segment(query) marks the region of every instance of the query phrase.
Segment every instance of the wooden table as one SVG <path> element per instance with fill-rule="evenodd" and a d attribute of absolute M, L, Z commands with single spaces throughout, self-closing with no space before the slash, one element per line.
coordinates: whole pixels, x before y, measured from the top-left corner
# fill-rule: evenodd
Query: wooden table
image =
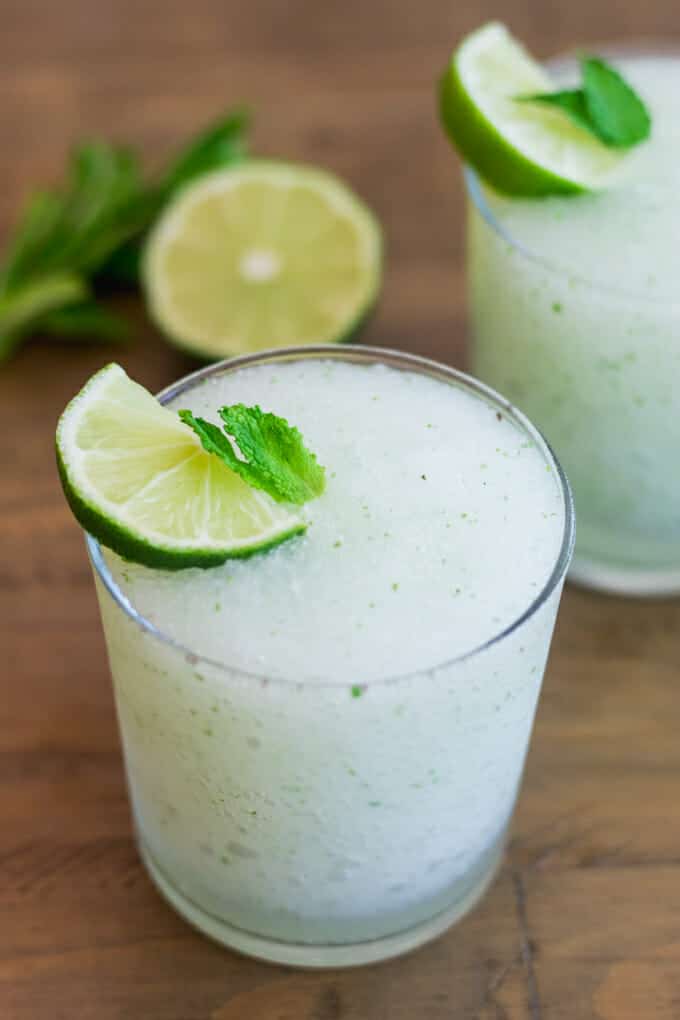
<path fill-rule="evenodd" d="M 140 321 L 140 342 L 120 355 L 110 348 L 31 345 L 0 373 L 0 663 L 0 1017 L 4 1020 L 526 1020 L 678 1020 L 680 1008 L 680 603 L 620 601 L 570 589 L 565 595 L 509 853 L 500 878 L 479 908 L 440 940 L 405 959 L 355 971 L 305 974 L 240 958 L 199 937 L 159 899 L 145 876 L 133 846 L 108 674 L 93 589 L 81 537 L 62 500 L 51 453 L 56 415 L 91 372 L 115 355 L 143 382 L 157 389 L 191 367 L 149 329 L 132 297 L 119 303 Z M 261 152 L 326 164 L 347 177 L 377 210 L 388 234 L 387 279 L 380 311 L 364 335 L 365 341 L 417 351 L 461 365 L 465 332 L 461 181 L 434 114 L 433 78 L 457 35 L 499 11 L 489 0 L 459 6 L 449 0 L 348 0 L 344 3 L 109 0 L 99 5 L 83 0 L 2 0 L 0 47 L 0 228 L 8 228 L 27 189 L 59 175 L 69 142 L 83 134 L 101 133 L 138 143 L 153 161 L 227 105 L 245 98 L 258 111 L 254 146 Z M 667 35 L 675 5 L 669 0 L 597 5 L 585 0 L 559 6 L 515 1 L 506 17 L 538 52 L 547 53 L 576 42 L 638 33 Z"/>

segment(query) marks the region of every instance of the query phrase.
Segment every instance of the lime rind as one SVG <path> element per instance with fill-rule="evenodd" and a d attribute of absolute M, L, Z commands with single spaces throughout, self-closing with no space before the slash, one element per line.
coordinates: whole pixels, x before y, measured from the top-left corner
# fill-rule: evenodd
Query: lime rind
<path fill-rule="evenodd" d="M 513 196 L 536 197 L 559 194 L 568 195 L 601 188 L 610 183 L 625 157 L 618 151 L 609 149 L 558 109 L 516 101 L 518 97 L 555 90 L 554 83 L 502 24 L 494 22 L 484 26 L 464 39 L 454 53 L 439 83 L 439 100 L 441 120 L 450 138 L 465 160 L 498 192 Z"/>
<path fill-rule="evenodd" d="M 126 559 L 154 568 L 169 570 L 218 565 L 232 558 L 242 558 L 266 551 L 295 535 L 303 533 L 307 525 L 301 515 L 275 503 L 265 494 L 251 490 L 225 465 L 203 450 L 191 431 L 185 428 L 174 415 L 157 404 L 152 396 L 132 382 L 118 365 L 111 364 L 96 373 L 67 407 L 60 419 L 56 437 L 56 454 L 58 470 L 67 502 L 80 525 L 102 544 Z M 196 446 L 196 458 L 204 458 L 209 472 L 226 473 L 233 478 L 232 487 L 243 487 L 244 498 L 250 501 L 271 518 L 271 525 L 246 537 L 242 536 L 228 542 L 212 539 L 198 528 L 195 536 L 178 540 L 169 535 L 162 535 L 155 529 L 136 526 L 120 505 L 113 504 L 98 491 L 84 469 L 82 453 L 78 448 L 78 432 L 85 414 L 95 406 L 98 400 L 106 399 L 106 388 L 121 381 L 147 396 L 152 428 L 156 411 L 167 414 L 167 426 L 185 441 Z M 209 498 L 199 491 L 196 498 Z"/>
<path fill-rule="evenodd" d="M 270 348 L 344 342 L 355 337 L 377 303 L 382 275 L 382 231 L 374 214 L 343 182 L 327 171 L 304 165 L 259 159 L 205 176 L 184 190 L 165 211 L 150 236 L 145 250 L 142 273 L 149 312 L 156 323 L 174 345 L 206 361 Z M 280 278 L 256 287 L 243 283 L 234 262 L 249 250 L 277 250 L 283 252 L 283 269 Z M 202 213 L 212 205 L 219 215 L 222 202 L 223 234 L 215 237 L 211 217 L 201 220 Z M 304 204 L 307 195 L 309 208 L 295 218 L 285 211 L 292 201 Z M 178 272 L 178 251 L 184 243 L 188 257 Z M 208 309 L 217 309 L 212 322 Z"/>

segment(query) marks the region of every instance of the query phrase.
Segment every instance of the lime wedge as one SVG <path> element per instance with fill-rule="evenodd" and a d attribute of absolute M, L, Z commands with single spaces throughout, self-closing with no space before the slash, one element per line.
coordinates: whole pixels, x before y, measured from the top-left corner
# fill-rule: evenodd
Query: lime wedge
<path fill-rule="evenodd" d="M 517 101 L 519 97 L 555 91 L 555 84 L 501 23 L 492 22 L 469 34 L 454 52 L 440 83 L 440 113 L 446 131 L 465 160 L 496 190 L 509 195 L 536 197 L 549 194 L 567 194 L 604 187 L 625 157 L 621 152 L 607 147 L 557 108 Z"/>
<path fill-rule="evenodd" d="M 305 520 L 261 491 L 252 488 L 216 456 L 204 451 L 197 436 L 170 410 L 162 407 L 148 391 L 130 379 L 119 365 L 111 364 L 96 373 L 67 407 L 59 421 L 56 438 L 57 461 L 66 498 L 79 523 L 99 541 L 127 559 L 166 570 L 211 565 L 264 550 L 305 529 Z"/>
<path fill-rule="evenodd" d="M 143 275 L 150 314 L 172 342 L 210 360 L 266 348 L 333 342 L 348 339 L 376 301 L 381 275 L 381 231 L 373 215 L 347 187 L 330 173 L 313 168 L 277 162 L 255 161 L 205 176 L 182 192 L 163 213 L 147 244 Z"/>

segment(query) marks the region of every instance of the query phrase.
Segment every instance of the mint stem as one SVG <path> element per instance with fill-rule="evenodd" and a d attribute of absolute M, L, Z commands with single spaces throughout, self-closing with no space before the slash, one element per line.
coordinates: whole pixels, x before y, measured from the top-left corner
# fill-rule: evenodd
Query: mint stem
<path fill-rule="evenodd" d="M 86 283 L 78 274 L 67 272 L 60 272 L 41 277 L 0 295 L 0 362 L 8 358 L 24 334 L 38 322 L 41 316 L 65 305 L 77 302 L 88 296 L 89 292 Z"/>

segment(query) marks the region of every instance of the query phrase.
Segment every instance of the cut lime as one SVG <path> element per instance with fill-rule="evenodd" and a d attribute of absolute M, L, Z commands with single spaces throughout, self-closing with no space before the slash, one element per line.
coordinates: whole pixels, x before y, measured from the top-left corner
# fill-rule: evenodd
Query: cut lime
<path fill-rule="evenodd" d="M 313 168 L 276 162 L 255 161 L 205 176 L 182 192 L 163 213 L 147 244 L 143 273 L 147 302 L 153 318 L 170 339 L 192 352 L 211 359 L 268 348 L 334 342 L 349 338 L 377 299 L 381 272 L 381 231 L 372 213 L 332 174 Z"/>
<path fill-rule="evenodd" d="M 468 35 L 454 52 L 440 83 L 440 112 L 445 129 L 465 160 L 490 184 L 500 192 L 511 195 L 536 197 L 549 194 L 566 194 L 603 187 L 624 158 L 621 151 L 610 149 L 557 108 L 516 100 L 520 97 L 555 91 L 555 84 L 501 23 L 492 22 Z"/>
<path fill-rule="evenodd" d="M 94 375 L 67 407 L 59 421 L 56 438 L 57 460 L 66 498 L 80 524 L 100 542 L 126 558 L 150 566 L 167 569 L 212 565 L 264 550 L 305 529 L 304 518 L 251 487 L 217 457 L 203 450 L 194 432 L 182 423 L 174 412 L 161 406 L 149 392 L 129 378 L 120 366 L 112 363 Z"/>

